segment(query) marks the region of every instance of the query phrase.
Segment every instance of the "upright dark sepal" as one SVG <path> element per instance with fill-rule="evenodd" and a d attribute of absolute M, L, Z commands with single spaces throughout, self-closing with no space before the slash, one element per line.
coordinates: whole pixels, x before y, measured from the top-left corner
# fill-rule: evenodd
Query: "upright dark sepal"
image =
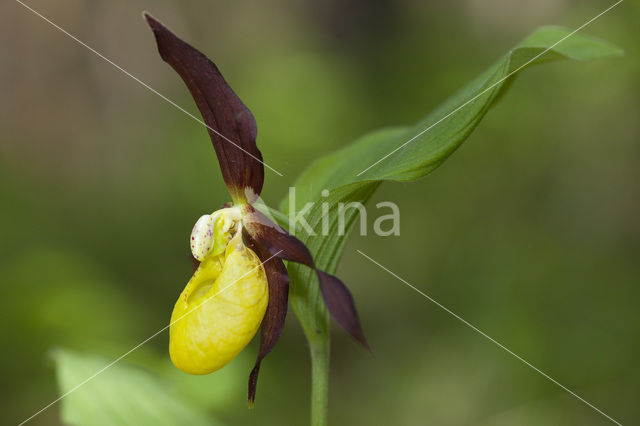
<path fill-rule="evenodd" d="M 280 336 L 284 326 L 288 305 L 289 279 L 286 268 L 282 260 L 270 254 L 268 250 L 257 244 L 245 230 L 243 230 L 243 236 L 247 244 L 258 256 L 263 264 L 267 278 L 269 290 L 269 299 L 267 308 L 261 326 L 261 333 L 259 353 L 255 364 L 250 374 L 248 384 L 248 398 L 249 406 L 253 408 L 255 398 L 258 375 L 261 362 L 266 355 L 272 350 Z"/>
<path fill-rule="evenodd" d="M 255 201 L 261 192 L 264 179 L 264 169 L 261 154 L 256 145 L 257 127 L 254 117 L 228 85 L 214 63 L 203 54 L 179 38 L 147 13 L 143 14 L 154 33 L 160 55 L 180 76 L 187 86 L 193 97 L 206 125 L 218 158 L 223 178 L 234 201 Z"/>
<path fill-rule="evenodd" d="M 256 244 L 260 246 L 272 256 L 276 256 L 282 259 L 303 264 L 315 270 L 318 277 L 322 296 L 329 312 L 339 326 L 371 352 L 360 323 L 352 296 L 348 289 L 338 278 L 320 270 L 316 267 L 311 254 L 307 247 L 301 241 L 273 222 L 262 213 L 247 205 L 243 221 L 243 228 Z"/>

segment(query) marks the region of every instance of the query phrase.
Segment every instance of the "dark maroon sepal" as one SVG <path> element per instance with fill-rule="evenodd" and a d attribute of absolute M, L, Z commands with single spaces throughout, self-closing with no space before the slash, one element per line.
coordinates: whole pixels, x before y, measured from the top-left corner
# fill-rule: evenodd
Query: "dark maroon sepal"
<path fill-rule="evenodd" d="M 289 280 L 288 274 L 285 266 L 283 262 L 280 258 L 274 256 L 262 246 L 256 243 L 254 239 L 243 229 L 243 236 L 246 243 L 258 256 L 263 264 L 267 278 L 269 291 L 269 298 L 268 305 L 261 326 L 260 347 L 255 365 L 250 374 L 248 384 L 248 398 L 249 406 L 253 407 L 255 398 L 258 375 L 261 362 L 266 355 L 271 351 L 277 342 L 282 332 L 284 326 L 288 304 Z"/>
<path fill-rule="evenodd" d="M 371 350 L 366 339 L 359 320 L 352 295 L 342 281 L 336 277 L 316 269 L 319 280 L 320 288 L 325 304 L 332 317 L 340 327 L 360 343 L 371 353 Z"/>
<path fill-rule="evenodd" d="M 370 353 L 370 348 L 367 342 L 358 317 L 352 295 L 344 284 L 337 278 L 316 268 L 311 254 L 306 245 L 251 206 L 247 206 L 243 222 L 244 230 L 255 242 L 271 255 L 290 261 L 303 264 L 315 270 L 318 276 L 322 296 L 329 312 L 338 325 L 366 348 Z"/>
<path fill-rule="evenodd" d="M 214 63 L 203 54 L 179 38 L 154 18 L 145 12 L 144 16 L 154 33 L 160 55 L 180 76 L 187 86 L 206 124 L 218 158 L 223 178 L 234 201 L 255 201 L 261 192 L 264 179 L 264 168 L 261 154 L 256 145 L 257 127 L 255 120 L 249 109 L 243 104 L 226 82 Z"/>

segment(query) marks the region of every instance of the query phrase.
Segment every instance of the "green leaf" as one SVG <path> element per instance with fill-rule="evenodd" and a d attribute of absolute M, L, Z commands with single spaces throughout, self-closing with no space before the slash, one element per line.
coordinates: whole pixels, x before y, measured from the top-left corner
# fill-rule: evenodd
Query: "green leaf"
<path fill-rule="evenodd" d="M 61 415 L 63 424 L 88 426 L 127 425 L 163 425 L 167 426 L 196 425 L 211 425 L 218 424 L 206 415 L 172 393 L 166 384 L 146 371 L 121 362 L 108 368 L 70 393 L 61 400 Z M 84 355 L 65 349 L 56 349 L 53 354 L 56 364 L 58 386 L 62 395 L 72 390 L 109 364 L 110 360 L 95 356 Z"/>
<path fill-rule="evenodd" d="M 558 27 L 544 27 L 537 30 L 487 70 L 448 99 L 424 119 L 413 126 L 384 129 L 368 134 L 340 150 L 317 160 L 296 181 L 296 200 L 285 199 L 281 205 L 282 211 L 299 210 L 308 202 L 316 202 L 308 211 L 305 217 L 310 226 L 319 233 L 322 221 L 322 204 L 329 203 L 330 235 L 311 236 L 303 229 L 289 229 L 309 247 L 319 268 L 332 274 L 337 267 L 347 236 L 357 217 L 357 209 L 348 209 L 345 215 L 345 231 L 343 235 L 338 234 L 338 203 L 356 201 L 366 203 L 382 181 L 410 181 L 425 176 L 445 161 L 466 139 L 491 107 L 508 88 L 517 74 L 523 69 L 536 64 L 561 59 L 586 60 L 621 54 L 621 50 L 606 42 L 578 34 L 570 35 L 570 30 Z M 291 292 L 291 303 L 312 346 L 328 338 L 328 316 L 318 289 L 313 272 L 302 266 L 290 264 Z M 328 197 L 320 196 L 323 189 L 331 190 Z"/>

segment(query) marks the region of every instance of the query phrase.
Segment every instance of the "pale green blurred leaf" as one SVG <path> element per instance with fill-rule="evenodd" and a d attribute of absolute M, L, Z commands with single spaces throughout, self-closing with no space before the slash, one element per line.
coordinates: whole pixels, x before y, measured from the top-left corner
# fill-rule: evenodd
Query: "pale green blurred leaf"
<path fill-rule="evenodd" d="M 61 400 L 62 421 L 66 424 L 87 426 L 128 425 L 134 426 L 155 425 L 175 426 L 190 425 L 212 425 L 219 424 L 188 402 L 182 400 L 172 392 L 168 384 L 155 377 L 145 370 L 127 364 L 121 361 L 115 364 L 82 385 Z M 108 365 L 111 361 L 97 356 L 80 354 L 66 349 L 56 349 L 53 354 L 56 364 L 58 385 L 61 394 L 66 393 Z"/>
<path fill-rule="evenodd" d="M 207 411 L 220 412 L 241 401 L 241 406 L 245 403 L 247 379 L 255 356 L 255 351 L 245 350 L 238 355 L 232 362 L 214 374 L 202 375 L 190 375 L 179 370 L 174 366 L 166 355 L 163 356 L 161 365 L 157 369 L 160 376 L 168 382 L 182 396 L 188 399 L 191 405 Z"/>
<path fill-rule="evenodd" d="M 425 176 L 445 161 L 466 139 L 491 107 L 508 87 L 517 74 L 506 77 L 531 65 L 564 58 L 578 60 L 594 59 L 622 53 L 620 49 L 606 42 L 578 34 L 572 35 L 546 52 L 545 50 L 570 34 L 570 30 L 558 27 L 544 27 L 537 30 L 482 74 L 466 85 L 420 122 L 412 126 L 384 129 L 368 134 L 342 149 L 315 162 L 297 179 L 295 207 L 286 198 L 281 205 L 283 211 L 299 210 L 308 202 L 318 201 L 305 216 L 311 227 L 319 232 L 322 218 L 322 204 L 329 203 L 330 231 L 328 236 L 310 236 L 302 229 L 291 229 L 309 247 L 319 267 L 331 273 L 335 271 L 348 234 L 357 217 L 355 209 L 346 210 L 346 235 L 338 235 L 337 203 L 356 201 L 366 203 L 382 181 L 410 181 Z M 315 279 L 310 269 L 296 265 L 289 265 L 291 280 L 291 302 L 309 340 L 326 339 L 328 335 L 328 317 L 317 285 L 310 285 Z M 330 197 L 320 197 L 322 189 L 330 189 Z M 385 158 L 389 154 L 413 138 L 412 142 Z"/>

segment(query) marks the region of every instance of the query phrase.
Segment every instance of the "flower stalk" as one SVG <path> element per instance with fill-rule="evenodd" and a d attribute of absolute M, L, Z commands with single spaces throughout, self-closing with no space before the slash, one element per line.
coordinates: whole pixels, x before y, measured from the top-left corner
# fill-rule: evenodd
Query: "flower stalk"
<path fill-rule="evenodd" d="M 311 426 L 326 426 L 328 423 L 328 407 L 329 385 L 330 343 L 328 329 L 328 323 L 327 328 L 322 332 L 317 334 L 313 339 L 309 339 L 311 359 L 311 376 L 312 380 L 311 399 Z"/>

